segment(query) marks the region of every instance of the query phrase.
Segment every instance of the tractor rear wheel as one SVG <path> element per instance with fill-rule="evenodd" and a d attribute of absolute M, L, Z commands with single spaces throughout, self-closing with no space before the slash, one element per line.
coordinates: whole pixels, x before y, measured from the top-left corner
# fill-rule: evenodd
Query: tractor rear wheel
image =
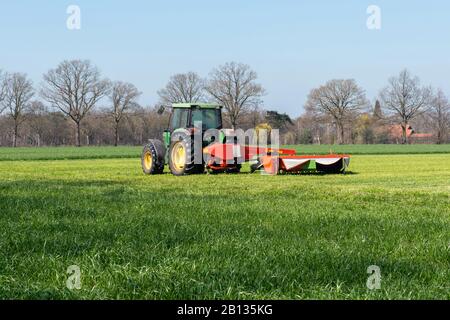
<path fill-rule="evenodd" d="M 148 175 L 155 174 L 162 174 L 164 170 L 165 148 L 162 142 L 158 140 L 150 140 L 148 144 L 144 146 L 141 156 L 141 165 L 144 173 Z"/>
<path fill-rule="evenodd" d="M 169 151 L 169 167 L 172 173 L 177 176 L 192 174 L 197 174 L 204 173 L 204 164 L 195 164 L 194 147 L 193 139 L 186 135 L 180 135 L 178 140 L 172 141 Z"/>

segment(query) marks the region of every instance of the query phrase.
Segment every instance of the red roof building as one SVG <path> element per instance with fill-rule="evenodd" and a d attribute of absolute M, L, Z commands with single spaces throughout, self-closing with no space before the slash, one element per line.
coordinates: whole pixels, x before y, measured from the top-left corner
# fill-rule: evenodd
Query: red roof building
<path fill-rule="evenodd" d="M 406 129 L 406 135 L 408 139 L 428 140 L 433 138 L 433 134 L 429 133 L 416 133 L 410 125 L 408 125 Z M 398 141 L 402 139 L 403 133 L 402 126 L 400 125 L 393 125 L 389 126 L 388 132 L 391 138 L 396 140 Z"/>

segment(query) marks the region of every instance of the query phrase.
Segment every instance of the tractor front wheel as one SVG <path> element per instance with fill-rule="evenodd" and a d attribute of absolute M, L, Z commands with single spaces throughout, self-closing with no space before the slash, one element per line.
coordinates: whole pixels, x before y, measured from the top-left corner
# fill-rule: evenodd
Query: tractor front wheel
<path fill-rule="evenodd" d="M 144 146 L 141 156 L 141 165 L 144 173 L 148 175 L 155 174 L 159 174 L 163 173 L 164 167 L 165 148 L 161 141 L 157 140 L 150 140 L 148 144 Z"/>

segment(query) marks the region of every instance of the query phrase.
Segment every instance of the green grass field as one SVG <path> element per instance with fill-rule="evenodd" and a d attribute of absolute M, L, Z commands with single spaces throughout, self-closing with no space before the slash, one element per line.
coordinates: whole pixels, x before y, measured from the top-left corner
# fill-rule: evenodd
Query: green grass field
<path fill-rule="evenodd" d="M 354 153 L 348 175 L 307 175 L 263 176 L 258 174 L 214 175 L 175 177 L 169 174 L 158 176 L 143 176 L 138 157 L 141 148 L 77 148 L 9 149 L 0 149 L 0 211 L 0 298 L 77 299 L 312 299 L 420 299 L 450 299 L 450 146 L 341 146 L 338 151 Z M 71 264 L 81 267 L 81 290 L 66 289 L 67 269 Z M 367 290 L 367 268 L 371 265 L 380 266 L 382 278 L 380 290 Z M 326 147 L 307 147 L 308 152 L 327 152 Z M 402 147 L 409 148 L 411 154 L 382 154 L 407 152 Z"/>

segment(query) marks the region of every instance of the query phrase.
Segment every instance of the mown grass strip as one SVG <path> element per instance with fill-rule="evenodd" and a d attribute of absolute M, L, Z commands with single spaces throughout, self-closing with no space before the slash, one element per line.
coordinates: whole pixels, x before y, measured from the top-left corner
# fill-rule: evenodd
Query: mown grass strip
<path fill-rule="evenodd" d="M 71 160 L 94 159 L 135 158 L 139 157 L 143 147 L 137 146 L 121 146 L 117 147 L 105 146 L 100 147 L 69 147 L 15 148 L 0 148 L 0 161 L 41 160 Z M 285 148 L 293 148 L 300 154 L 317 154 L 340 153 L 348 153 L 354 155 L 412 154 L 443 154 L 450 153 L 450 145 L 292 145 Z"/>

